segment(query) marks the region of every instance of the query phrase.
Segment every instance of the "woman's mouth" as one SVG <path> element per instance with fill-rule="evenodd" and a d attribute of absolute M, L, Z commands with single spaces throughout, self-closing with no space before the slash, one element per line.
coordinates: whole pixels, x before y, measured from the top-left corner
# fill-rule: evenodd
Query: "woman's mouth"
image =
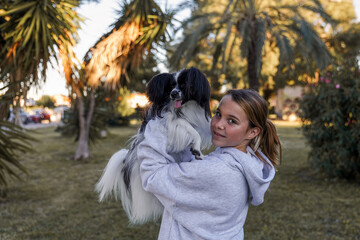
<path fill-rule="evenodd" d="M 213 132 L 213 134 L 215 137 L 219 137 L 224 138 L 225 136 L 217 132 Z"/>

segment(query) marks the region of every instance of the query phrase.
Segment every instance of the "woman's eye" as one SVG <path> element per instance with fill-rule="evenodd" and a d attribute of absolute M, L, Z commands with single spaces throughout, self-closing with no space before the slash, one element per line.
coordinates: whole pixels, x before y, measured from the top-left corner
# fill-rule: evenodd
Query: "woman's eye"
<path fill-rule="evenodd" d="M 237 122 L 232 119 L 229 119 L 228 122 L 232 124 L 235 124 Z"/>
<path fill-rule="evenodd" d="M 218 117 L 220 116 L 220 113 L 219 112 L 215 112 L 215 114 L 214 115 Z"/>

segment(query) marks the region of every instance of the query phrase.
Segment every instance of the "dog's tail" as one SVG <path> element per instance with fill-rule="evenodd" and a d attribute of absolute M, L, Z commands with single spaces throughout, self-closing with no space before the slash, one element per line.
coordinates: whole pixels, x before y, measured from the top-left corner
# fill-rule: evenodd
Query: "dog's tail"
<path fill-rule="evenodd" d="M 99 202 L 103 201 L 113 195 L 116 200 L 118 200 L 120 196 L 122 198 L 122 194 L 126 194 L 124 180 L 123 182 L 122 170 L 124 163 L 125 158 L 128 152 L 128 149 L 123 149 L 113 154 L 103 172 L 102 176 L 96 185 L 95 189 L 99 194 Z"/>
<path fill-rule="evenodd" d="M 142 224 L 152 220 L 156 220 L 162 215 L 163 207 L 157 198 L 151 193 L 144 190 L 142 186 L 140 174 L 140 162 L 132 155 L 136 152 L 123 149 L 113 154 L 103 172 L 102 176 L 96 185 L 95 189 L 99 194 L 99 201 L 103 201 L 111 196 L 113 196 L 116 200 L 121 199 L 122 205 L 125 212 L 129 218 L 130 222 L 135 225 Z M 130 161 L 134 161 L 130 168 L 132 173 L 130 178 L 131 186 L 130 184 L 131 191 L 128 190 L 125 184 L 123 171 L 125 160 Z"/>

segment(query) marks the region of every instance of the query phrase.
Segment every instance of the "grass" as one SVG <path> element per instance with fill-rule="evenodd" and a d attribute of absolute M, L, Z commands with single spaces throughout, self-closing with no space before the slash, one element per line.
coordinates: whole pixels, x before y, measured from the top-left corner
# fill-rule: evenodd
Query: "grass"
<path fill-rule="evenodd" d="M 112 153 L 118 149 L 122 148 L 127 140 L 137 131 L 136 127 L 127 128 L 111 128 L 109 136 L 91 148 L 91 158 L 86 161 L 73 161 L 72 157 L 77 145 L 69 139 L 61 137 L 53 128 L 38 129 L 33 135 L 41 141 L 32 144 L 38 153 L 29 153 L 21 156 L 21 161 L 29 171 L 29 175 L 23 175 L 24 182 L 10 181 L 7 191 L 7 196 L 0 199 L 0 239 L 68 239 L 119 239 L 123 240 L 132 239 L 157 239 L 159 223 L 150 223 L 139 227 L 129 226 L 127 218 L 121 207 L 121 202 L 108 201 L 100 204 L 97 200 L 97 195 L 94 191 L 94 186 Z M 245 227 L 245 239 L 360 239 L 360 184 L 337 180 L 327 180 L 309 168 L 306 160 L 308 149 L 298 128 L 293 126 L 284 126 L 278 125 L 278 130 L 284 146 L 283 153 L 283 161 L 279 168 L 278 172 L 266 195 L 264 204 L 256 207 L 250 207 Z"/>

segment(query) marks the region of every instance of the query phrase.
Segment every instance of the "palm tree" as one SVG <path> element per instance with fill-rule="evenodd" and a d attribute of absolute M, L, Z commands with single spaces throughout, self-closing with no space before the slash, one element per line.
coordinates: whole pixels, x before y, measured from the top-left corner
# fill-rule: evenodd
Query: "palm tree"
<path fill-rule="evenodd" d="M 26 97 L 26 93 L 30 86 L 40 84 L 39 79 L 45 80 L 47 67 L 49 62 L 53 64 L 52 58 L 57 62 L 57 51 L 60 49 L 66 52 L 74 44 L 80 19 L 75 10 L 78 5 L 79 1 L 67 0 L 30 0 L 26 1 L 18 0 L 2 0 L 0 8 L 0 78 L 2 85 L 2 90 L 6 92 L 0 96 L 0 119 L 1 123 L 0 134 L 5 139 L 0 139 L 0 185 L 6 184 L 5 173 L 17 177 L 17 173 L 10 168 L 11 164 L 20 170 L 25 171 L 24 167 L 19 163 L 17 157 L 18 151 L 29 151 L 31 138 L 19 127 L 6 121 L 8 112 L 9 105 L 15 100 L 17 106 L 19 106 L 20 98 L 24 96 Z"/>
<path fill-rule="evenodd" d="M 66 50 L 74 44 L 73 39 L 77 37 L 77 31 L 81 19 L 77 14 L 75 9 L 78 5 L 79 1 L 67 0 L 54 1 L 42 0 L 31 0 L 25 2 L 21 0 L 5 0 L 4 5 L 0 10 L 0 16 L 5 20 L 0 26 L 1 31 L 4 41 L 4 45 L 1 50 L 0 68 L 2 72 L 0 76 L 2 80 L 6 79 L 11 86 L 7 89 L 18 102 L 20 97 L 25 95 L 30 85 L 35 85 L 39 84 L 39 79 L 46 80 L 46 72 L 49 61 L 53 65 L 53 59 L 57 60 L 57 50 L 61 48 Z"/>
<path fill-rule="evenodd" d="M 106 83 L 109 88 L 116 89 L 121 85 L 122 81 L 130 81 L 127 72 L 137 68 L 144 59 L 155 44 L 163 42 L 170 37 L 166 31 L 168 24 L 170 24 L 174 13 L 172 12 L 165 14 L 154 0 L 134 0 L 128 3 L 125 1 L 119 14 L 121 15 L 120 19 L 113 24 L 113 29 L 109 32 L 103 35 L 95 45 L 85 54 L 85 68 L 88 85 L 96 87 L 100 84 L 102 78 L 106 78 Z"/>
<path fill-rule="evenodd" d="M 114 23 L 112 30 L 100 37 L 99 41 L 86 53 L 83 64 L 81 74 L 74 74 L 73 69 L 68 68 L 66 76 L 68 82 L 76 96 L 77 107 L 79 120 L 79 126 L 78 147 L 75 154 L 75 159 L 83 159 L 89 157 L 88 141 L 89 141 L 89 131 L 94 111 L 96 105 L 95 100 L 96 90 L 103 80 L 108 90 L 115 90 L 124 85 L 124 82 L 130 82 L 129 73 L 137 68 L 143 61 L 150 52 L 154 45 L 166 40 L 167 39 L 166 30 L 173 13 L 165 14 L 153 0 L 134 0 L 132 1 L 123 3 L 119 20 Z M 90 99 L 88 106 L 85 106 L 84 96 L 84 90 Z"/>
<path fill-rule="evenodd" d="M 210 6 L 206 5 L 207 13 L 201 13 L 203 5 L 198 5 L 199 13 L 195 13 L 192 17 L 185 21 L 185 25 L 190 23 L 192 28 L 190 33 L 186 33 L 184 38 L 173 55 L 170 60 L 171 65 L 178 66 L 182 60 L 185 66 L 194 56 L 199 45 L 205 40 L 214 39 L 215 43 L 213 59 L 213 68 L 221 60 L 222 69 L 225 70 L 226 63 L 234 48 L 240 48 L 241 52 L 241 56 L 247 60 L 247 73 L 249 85 L 252 89 L 259 90 L 259 75 L 261 68 L 262 53 L 265 41 L 275 42 L 280 52 L 280 61 L 284 62 L 290 66 L 294 63 L 294 46 L 300 48 L 303 55 L 308 61 L 311 56 L 315 60 L 319 67 L 326 67 L 330 59 L 330 54 L 326 46 L 315 29 L 312 23 L 308 22 L 303 13 L 308 12 L 315 14 L 322 19 L 326 23 L 331 21 L 330 15 L 326 14 L 318 0 L 305 0 L 300 4 L 293 5 L 285 4 L 279 5 L 279 1 L 259 0 L 225 0 L 223 6 L 217 2 L 216 10 L 208 10 Z"/>

